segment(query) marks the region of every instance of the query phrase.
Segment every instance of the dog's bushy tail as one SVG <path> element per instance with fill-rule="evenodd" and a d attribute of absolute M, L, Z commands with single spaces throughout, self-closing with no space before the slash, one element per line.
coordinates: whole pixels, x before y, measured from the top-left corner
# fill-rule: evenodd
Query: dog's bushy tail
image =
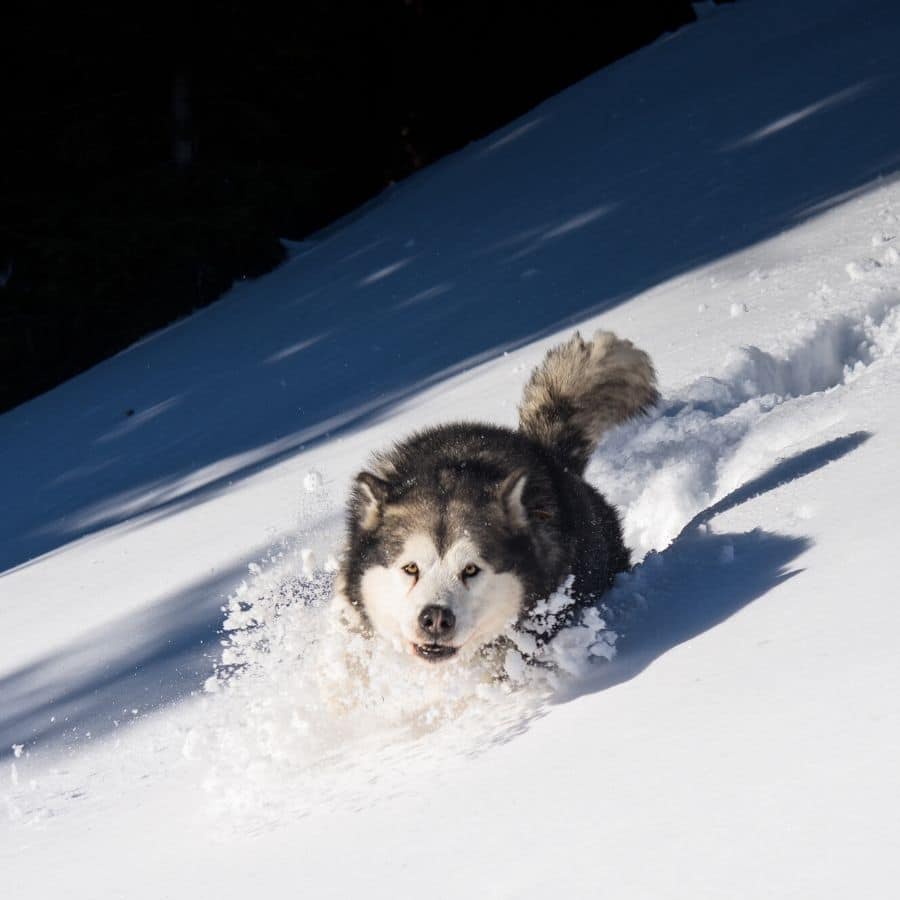
<path fill-rule="evenodd" d="M 525 389 L 519 409 L 520 430 L 549 449 L 572 471 L 582 474 L 595 447 L 606 431 L 649 409 L 658 399 L 654 369 L 648 355 L 626 340 L 620 339 L 610 332 L 597 331 L 589 343 L 577 332 L 570 340 L 550 350 L 542 363 L 533 373 Z"/>

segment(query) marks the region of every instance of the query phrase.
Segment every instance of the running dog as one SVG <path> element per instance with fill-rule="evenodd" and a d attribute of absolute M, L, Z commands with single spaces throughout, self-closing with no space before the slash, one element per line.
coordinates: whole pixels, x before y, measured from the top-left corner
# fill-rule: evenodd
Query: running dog
<path fill-rule="evenodd" d="M 453 423 L 427 429 L 374 456 L 368 468 L 356 476 L 348 502 L 346 543 L 334 600 L 350 626 L 432 664 L 468 656 L 491 646 L 571 576 L 572 607 L 556 626 L 571 622 L 580 609 L 596 600 L 630 564 L 617 513 L 582 476 L 598 442 L 608 430 L 647 411 L 658 399 L 654 369 L 647 354 L 611 333 L 598 331 L 589 342 L 576 333 L 570 340 L 550 350 L 525 387 L 517 430 L 486 424 Z"/>

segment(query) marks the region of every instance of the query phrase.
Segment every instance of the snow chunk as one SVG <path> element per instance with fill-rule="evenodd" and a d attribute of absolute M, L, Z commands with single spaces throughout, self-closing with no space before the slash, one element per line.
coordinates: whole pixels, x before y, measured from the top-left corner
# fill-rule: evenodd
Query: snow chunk
<path fill-rule="evenodd" d="M 872 258 L 865 258 L 848 263 L 844 268 L 851 280 L 856 281 L 863 280 L 871 273 L 881 267 L 881 264 L 876 260 Z"/>
<path fill-rule="evenodd" d="M 300 551 L 301 557 L 301 571 L 305 577 L 310 578 L 314 575 L 316 567 L 316 559 L 313 550 L 309 548 L 304 548 Z"/>
<path fill-rule="evenodd" d="M 308 493 L 312 494 L 317 492 L 323 487 L 324 481 L 322 474 L 318 471 L 313 469 L 304 474 L 303 483 L 304 490 Z"/>

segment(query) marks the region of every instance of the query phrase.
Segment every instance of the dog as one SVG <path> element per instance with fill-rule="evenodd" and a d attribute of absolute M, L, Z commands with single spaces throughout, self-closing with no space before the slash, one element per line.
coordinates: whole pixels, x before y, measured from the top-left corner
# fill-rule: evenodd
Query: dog
<path fill-rule="evenodd" d="M 347 506 L 345 548 L 338 573 L 334 601 L 344 622 L 371 638 L 384 640 L 431 665 L 489 650 L 566 581 L 572 604 L 543 637 L 547 640 L 608 589 L 617 574 L 631 567 L 617 512 L 582 476 L 592 453 L 606 431 L 648 411 L 658 400 L 654 368 L 647 354 L 614 334 L 600 331 L 588 342 L 578 335 L 550 350 L 525 387 L 516 430 L 487 424 L 459 423 L 427 428 L 373 457 L 369 466 L 355 477 Z"/>

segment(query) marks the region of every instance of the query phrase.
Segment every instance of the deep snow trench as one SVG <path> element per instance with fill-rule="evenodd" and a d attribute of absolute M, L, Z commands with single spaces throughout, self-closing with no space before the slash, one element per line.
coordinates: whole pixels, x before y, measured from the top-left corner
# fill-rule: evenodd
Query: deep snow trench
<path fill-rule="evenodd" d="M 900 313 L 896 298 L 879 298 L 858 313 L 820 319 L 809 324 L 782 349 L 770 352 L 751 346 L 732 352 L 719 375 L 702 377 L 663 401 L 651 418 L 626 425 L 609 435 L 590 464 L 586 477 L 621 510 L 626 542 L 637 559 L 666 547 L 694 517 L 778 460 L 781 452 L 806 442 L 834 422 L 836 402 L 828 393 L 860 377 L 875 362 L 892 354 L 900 339 Z"/>

